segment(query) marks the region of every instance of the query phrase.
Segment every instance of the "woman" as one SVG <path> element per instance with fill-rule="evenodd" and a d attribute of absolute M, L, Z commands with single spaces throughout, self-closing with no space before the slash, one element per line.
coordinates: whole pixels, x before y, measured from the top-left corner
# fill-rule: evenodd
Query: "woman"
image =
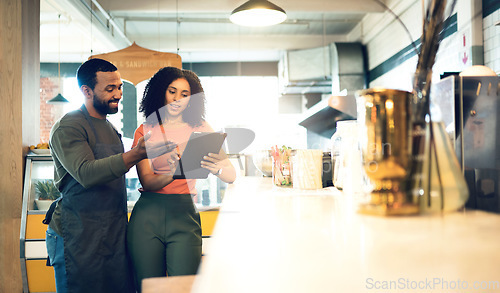
<path fill-rule="evenodd" d="M 195 179 L 173 179 L 173 173 L 192 131 L 207 132 L 214 132 L 204 119 L 205 111 L 205 97 L 199 79 L 193 72 L 172 67 L 165 67 L 157 72 L 147 84 L 141 104 L 140 111 L 145 115 L 147 123 L 140 126 L 135 132 L 134 144 L 147 132 L 151 140 L 162 139 L 178 144 L 177 153 L 171 153 L 152 159 L 145 159 L 137 164 L 137 172 L 142 186 L 141 195 L 133 210 L 128 227 L 127 239 L 129 252 L 132 260 L 137 288 L 141 288 L 142 279 L 152 277 L 184 275 L 196 274 L 201 258 L 201 232 L 200 217 L 193 204 L 192 196 L 196 194 Z M 217 154 L 209 153 L 200 166 L 205 168 L 225 182 L 232 183 L 236 177 L 236 171 L 222 150 Z"/>

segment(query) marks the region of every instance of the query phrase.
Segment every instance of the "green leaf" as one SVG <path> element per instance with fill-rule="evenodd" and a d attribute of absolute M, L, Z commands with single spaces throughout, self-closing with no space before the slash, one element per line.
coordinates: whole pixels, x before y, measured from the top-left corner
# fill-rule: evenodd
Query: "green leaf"
<path fill-rule="evenodd" d="M 35 188 L 38 195 L 38 198 L 42 200 L 53 200 L 57 199 L 60 195 L 60 193 L 56 186 L 55 187 L 54 181 L 50 179 L 51 180 L 40 180 L 35 183 Z"/>

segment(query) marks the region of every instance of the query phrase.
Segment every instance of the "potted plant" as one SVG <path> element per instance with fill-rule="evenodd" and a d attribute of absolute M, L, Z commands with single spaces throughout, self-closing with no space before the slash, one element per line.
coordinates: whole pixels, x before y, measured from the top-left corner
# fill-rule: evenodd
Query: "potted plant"
<path fill-rule="evenodd" d="M 59 191 L 55 185 L 53 179 L 47 180 L 40 180 L 35 183 L 35 187 L 36 193 L 39 196 L 35 199 L 36 205 L 39 210 L 48 210 L 52 202 L 57 199 L 60 195 Z"/>

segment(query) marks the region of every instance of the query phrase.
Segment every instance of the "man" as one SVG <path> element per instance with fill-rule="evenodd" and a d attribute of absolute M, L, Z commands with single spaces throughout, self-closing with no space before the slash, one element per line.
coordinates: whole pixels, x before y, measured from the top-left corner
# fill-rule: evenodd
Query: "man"
<path fill-rule="evenodd" d="M 124 152 L 121 136 L 106 119 L 107 115 L 117 113 L 119 101 L 122 97 L 122 81 L 119 73 L 114 65 L 102 59 L 91 59 L 81 65 L 77 71 L 77 79 L 85 100 L 81 108 L 67 114 L 55 123 L 51 131 L 49 142 L 55 167 L 55 182 L 62 195 L 52 214 L 49 210 L 46 219 L 49 225 L 46 241 L 50 264 L 54 267 L 57 292 L 135 292 L 126 253 L 126 237 L 127 213 L 125 179 L 125 174 L 129 169 L 147 156 L 146 147 L 146 140 L 142 140 L 130 151 Z M 155 145 L 148 142 L 148 152 L 166 153 L 176 147 L 172 145 Z"/>

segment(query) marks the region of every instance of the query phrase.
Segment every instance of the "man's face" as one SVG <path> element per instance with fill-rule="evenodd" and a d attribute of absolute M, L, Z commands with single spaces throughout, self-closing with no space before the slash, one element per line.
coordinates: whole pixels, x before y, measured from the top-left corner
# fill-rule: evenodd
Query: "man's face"
<path fill-rule="evenodd" d="M 101 115 L 105 117 L 108 114 L 114 114 L 118 112 L 118 106 L 119 102 L 122 97 L 122 90 L 123 84 L 121 80 L 121 77 L 118 71 L 113 72 L 96 72 L 96 78 L 97 82 L 93 91 L 93 105 L 95 110 Z"/>

